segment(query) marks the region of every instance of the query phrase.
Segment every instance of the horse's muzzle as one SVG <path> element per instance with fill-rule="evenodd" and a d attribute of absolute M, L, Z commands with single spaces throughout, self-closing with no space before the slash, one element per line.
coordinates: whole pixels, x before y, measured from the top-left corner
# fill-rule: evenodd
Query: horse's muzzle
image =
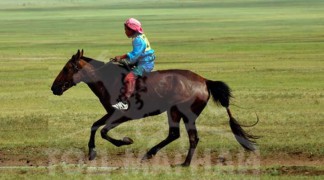
<path fill-rule="evenodd" d="M 58 95 L 59 96 L 63 94 L 63 91 L 62 87 L 56 86 L 53 85 L 51 88 L 52 91 L 54 95 Z"/>
<path fill-rule="evenodd" d="M 52 91 L 54 95 L 62 95 L 63 93 L 64 92 L 73 86 L 77 85 L 72 81 L 66 81 L 68 82 L 60 83 L 54 83 L 51 88 Z"/>

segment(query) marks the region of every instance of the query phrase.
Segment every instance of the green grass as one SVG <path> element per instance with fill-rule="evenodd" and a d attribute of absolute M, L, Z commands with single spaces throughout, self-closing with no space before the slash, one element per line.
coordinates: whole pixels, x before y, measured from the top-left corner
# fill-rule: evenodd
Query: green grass
<path fill-rule="evenodd" d="M 93 122 L 104 115 L 104 110 L 85 84 L 81 84 L 70 90 L 60 97 L 54 96 L 50 90 L 52 82 L 65 63 L 77 49 L 83 48 L 87 56 L 107 61 L 111 57 L 130 51 L 130 41 L 124 34 L 123 23 L 126 18 L 133 16 L 141 20 L 145 31 L 157 55 L 155 70 L 175 68 L 189 69 L 209 79 L 226 81 L 233 90 L 234 97 L 233 103 L 244 108 L 232 107 L 234 115 L 243 123 L 251 124 L 256 120 L 255 112 L 260 118 L 259 124 L 248 131 L 263 137 L 258 141 L 260 152 L 260 159 L 300 159 L 310 161 L 324 158 L 323 122 L 324 74 L 324 38 L 323 34 L 324 3 L 320 1 L 265 0 L 253 1 L 234 0 L 228 1 L 203 0 L 185 1 L 107 1 L 99 0 L 95 1 L 83 0 L 79 2 L 65 0 L 55 1 L 17 0 L 0 2 L 0 99 L 1 103 L 0 126 L 0 166 L 20 165 L 29 160 L 34 166 L 48 159 L 51 152 L 56 152 L 57 168 L 52 175 L 47 168 L 23 169 L 0 169 L 0 178 L 11 179 L 22 177 L 42 179 L 50 174 L 53 178 L 89 178 L 102 179 L 106 178 L 105 169 L 87 173 L 88 164 L 84 161 L 79 168 L 71 167 L 72 173 L 67 172 L 63 169 L 71 166 L 62 164 L 63 155 L 71 150 L 86 155 L 90 128 Z M 282 179 L 293 177 L 303 179 L 306 171 L 323 173 L 323 166 L 308 167 L 306 162 L 302 169 L 292 168 L 291 175 L 278 166 L 280 162 L 258 168 L 259 175 L 251 173 L 253 168 L 241 162 L 233 166 L 203 165 L 188 169 L 177 170 L 162 166 L 146 171 L 149 166 L 137 169 L 133 167 L 107 171 L 111 179 L 118 178 L 141 179 L 148 175 L 162 179 L 205 179 L 251 179 L 260 177 L 268 179 L 282 175 Z M 118 156 L 126 157 L 125 152 L 131 151 L 136 157 L 144 155 L 145 151 L 163 139 L 167 134 L 166 114 L 126 123 L 110 132 L 111 136 L 118 138 L 129 136 L 136 141 L 132 146 L 117 148 L 101 139 L 98 132 L 96 139 L 99 160 L 105 159 L 105 154 L 115 160 Z M 207 152 L 216 157 L 228 154 L 236 164 L 242 150 L 230 132 L 225 110 L 210 103 L 198 120 L 197 125 L 201 139 L 196 152 L 197 159 L 202 158 Z M 186 133 L 181 123 L 181 138 L 164 149 L 154 158 L 158 159 L 166 155 L 170 159 L 186 155 L 188 146 Z M 239 173 L 238 168 L 248 168 L 247 172 Z M 5 163 L 11 159 L 17 159 L 11 164 Z M 206 173 L 207 167 L 215 170 Z M 172 164 L 183 161 L 182 157 Z M 79 162 L 67 162 L 74 164 Z"/>

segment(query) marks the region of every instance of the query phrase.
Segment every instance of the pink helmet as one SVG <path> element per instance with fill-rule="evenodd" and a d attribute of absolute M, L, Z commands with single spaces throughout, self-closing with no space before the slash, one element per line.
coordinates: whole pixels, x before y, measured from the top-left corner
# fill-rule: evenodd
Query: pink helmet
<path fill-rule="evenodd" d="M 133 18 L 130 18 L 126 20 L 125 25 L 131 29 L 137 32 L 142 34 L 143 32 L 143 28 L 142 30 L 141 24 L 137 19 Z"/>

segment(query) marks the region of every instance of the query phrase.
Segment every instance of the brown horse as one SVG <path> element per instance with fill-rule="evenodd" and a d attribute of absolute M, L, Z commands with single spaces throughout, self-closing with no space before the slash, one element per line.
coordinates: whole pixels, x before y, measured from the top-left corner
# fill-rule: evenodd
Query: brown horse
<path fill-rule="evenodd" d="M 152 158 L 158 151 L 173 141 L 180 137 L 179 122 L 183 119 L 189 138 L 190 147 L 186 158 L 182 166 L 189 166 L 193 155 L 199 140 L 196 128 L 195 122 L 198 117 L 205 107 L 211 95 L 214 101 L 227 109 L 231 129 L 237 140 L 246 150 L 255 151 L 255 141 L 256 137 L 245 132 L 237 121 L 233 117 L 229 108 L 229 102 L 231 97 L 231 93 L 229 87 L 224 82 L 208 80 L 188 70 L 170 70 L 156 71 L 137 79 L 137 84 L 135 93 L 129 100 L 130 106 L 127 111 L 122 111 L 116 110 L 110 105 L 114 104 L 122 92 L 123 88 L 123 78 L 128 71 L 126 68 L 111 62 L 106 64 L 102 62 L 89 58 L 83 56 L 83 51 L 78 51 L 66 64 L 58 75 L 53 84 L 51 89 L 55 95 L 62 95 L 62 93 L 80 82 L 86 83 L 99 99 L 108 113 L 92 125 L 90 139 L 88 144 L 89 150 L 89 160 L 93 160 L 96 156 L 95 145 L 95 133 L 99 127 L 105 125 L 101 131 L 101 137 L 107 140 L 116 146 L 128 145 L 133 143 L 132 139 L 125 137 L 121 140 L 115 139 L 107 135 L 109 131 L 124 122 L 135 119 L 139 119 L 144 117 L 157 115 L 166 111 L 168 116 L 169 132 L 167 138 L 149 150 L 143 158 L 143 160 Z"/>

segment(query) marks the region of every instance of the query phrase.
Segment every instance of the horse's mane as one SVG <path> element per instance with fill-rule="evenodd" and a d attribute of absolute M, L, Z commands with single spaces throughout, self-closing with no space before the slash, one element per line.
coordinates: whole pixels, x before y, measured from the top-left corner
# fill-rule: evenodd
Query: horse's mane
<path fill-rule="evenodd" d="M 96 60 L 88 57 L 82 56 L 83 57 L 81 58 L 90 64 L 96 69 L 103 68 L 101 67 L 105 66 L 105 63 L 102 61 Z"/>
<path fill-rule="evenodd" d="M 106 63 L 102 61 L 96 60 L 88 57 L 82 56 L 83 61 L 84 60 L 93 66 L 96 72 L 97 72 L 104 75 L 105 76 L 111 75 L 116 73 L 121 74 L 119 73 L 123 72 L 127 71 L 127 68 L 120 64 L 111 62 Z"/>

